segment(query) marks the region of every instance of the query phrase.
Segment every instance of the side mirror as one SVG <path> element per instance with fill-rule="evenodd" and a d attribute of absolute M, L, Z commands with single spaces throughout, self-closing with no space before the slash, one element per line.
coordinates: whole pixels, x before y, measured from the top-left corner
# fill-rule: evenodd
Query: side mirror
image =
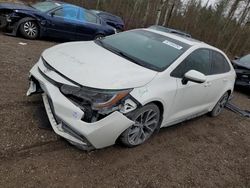
<path fill-rule="evenodd" d="M 53 12 L 51 12 L 50 15 L 52 17 L 54 17 L 55 13 Z"/>
<path fill-rule="evenodd" d="M 185 74 L 183 79 L 182 82 L 183 85 L 186 85 L 188 82 L 189 81 L 197 83 L 204 83 L 206 81 L 206 77 L 203 73 L 193 70 L 191 70 L 186 73 Z"/>

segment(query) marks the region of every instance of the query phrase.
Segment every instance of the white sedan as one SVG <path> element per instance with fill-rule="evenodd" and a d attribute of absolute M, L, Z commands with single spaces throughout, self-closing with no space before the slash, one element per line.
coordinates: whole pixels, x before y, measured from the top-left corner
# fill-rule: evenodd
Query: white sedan
<path fill-rule="evenodd" d="M 150 29 L 136 29 L 111 36 L 95 41 L 66 43 L 58 45 L 44 51 L 39 61 L 30 71 L 30 87 L 27 94 L 42 93 L 45 108 L 51 124 L 55 133 L 66 139 L 71 143 L 79 148 L 87 150 L 103 148 L 115 144 L 117 140 L 129 147 L 138 146 L 147 140 L 162 127 L 168 126 L 196 117 L 209 112 L 213 117 L 220 114 L 233 90 L 235 81 L 235 72 L 227 56 L 221 51 L 216 48 L 202 42 L 176 35 Z"/>

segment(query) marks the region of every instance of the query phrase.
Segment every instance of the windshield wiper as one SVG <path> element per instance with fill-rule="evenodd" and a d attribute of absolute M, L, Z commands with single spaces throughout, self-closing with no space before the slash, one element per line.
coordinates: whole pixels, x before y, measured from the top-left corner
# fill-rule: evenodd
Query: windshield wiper
<path fill-rule="evenodd" d="M 156 67 L 141 60 L 132 56 L 131 56 L 128 54 L 124 52 L 119 50 L 119 49 L 114 48 L 109 45 L 104 43 L 101 39 L 97 39 L 99 40 L 95 40 L 96 43 L 106 49 L 126 59 L 134 63 L 143 67 L 144 67 L 155 70 L 156 71 L 157 71 L 157 67 Z"/>

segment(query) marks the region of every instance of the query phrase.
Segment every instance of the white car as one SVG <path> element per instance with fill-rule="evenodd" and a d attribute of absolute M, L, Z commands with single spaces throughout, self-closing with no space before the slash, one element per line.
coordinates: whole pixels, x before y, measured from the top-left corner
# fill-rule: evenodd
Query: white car
<path fill-rule="evenodd" d="M 44 51 L 39 61 L 30 71 L 30 87 L 26 95 L 42 92 L 44 104 L 51 124 L 55 133 L 66 139 L 75 146 L 86 150 L 103 148 L 115 144 L 118 140 L 129 147 L 137 146 L 143 143 L 162 127 L 169 126 L 201 115 L 209 112 L 213 117 L 220 114 L 233 90 L 236 74 L 227 56 L 221 51 L 216 48 L 202 42 L 176 35 L 150 29 L 136 29 L 111 36 L 95 41 L 66 43 L 58 45 Z"/>

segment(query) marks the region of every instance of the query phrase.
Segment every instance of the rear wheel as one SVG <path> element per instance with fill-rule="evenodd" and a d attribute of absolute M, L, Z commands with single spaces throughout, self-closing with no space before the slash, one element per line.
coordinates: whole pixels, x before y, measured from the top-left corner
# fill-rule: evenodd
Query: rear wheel
<path fill-rule="evenodd" d="M 216 117 L 216 116 L 220 115 L 228 101 L 229 97 L 229 93 L 228 92 L 224 94 L 217 103 L 213 110 L 210 112 L 210 114 L 212 117 Z"/>
<path fill-rule="evenodd" d="M 135 122 L 135 124 L 127 129 L 127 130 L 123 132 L 120 138 L 121 142 L 125 145 L 129 147 L 132 147 L 137 146 L 143 144 L 146 140 L 150 138 L 157 128 L 159 127 L 160 123 L 160 111 L 158 107 L 154 104 L 150 104 L 145 106 L 134 112 L 132 116 L 131 115 L 131 120 Z"/>
<path fill-rule="evenodd" d="M 33 21 L 27 21 L 23 23 L 20 26 L 20 32 L 23 37 L 29 39 L 34 39 L 38 38 L 39 34 L 39 28 L 37 23 Z"/>

